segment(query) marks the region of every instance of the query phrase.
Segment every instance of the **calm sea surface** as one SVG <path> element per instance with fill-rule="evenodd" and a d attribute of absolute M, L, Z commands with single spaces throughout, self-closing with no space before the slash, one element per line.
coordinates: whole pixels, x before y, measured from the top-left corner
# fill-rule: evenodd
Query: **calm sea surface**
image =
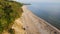
<path fill-rule="evenodd" d="M 34 14 L 43 19 L 46 21 L 59 29 L 60 29 L 60 4 L 58 3 L 32 3 L 32 5 L 29 5 L 27 6 L 29 10 L 31 10 Z"/>

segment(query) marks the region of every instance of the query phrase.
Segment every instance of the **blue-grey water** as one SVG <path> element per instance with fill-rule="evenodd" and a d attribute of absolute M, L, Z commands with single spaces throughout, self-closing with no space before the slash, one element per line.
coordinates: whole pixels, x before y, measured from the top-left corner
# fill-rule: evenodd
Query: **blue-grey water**
<path fill-rule="evenodd" d="M 27 6 L 29 10 L 31 10 L 34 14 L 43 19 L 52 25 L 58 28 L 59 30 L 60 28 L 60 4 L 58 3 L 32 3 L 32 5 L 29 5 Z"/>

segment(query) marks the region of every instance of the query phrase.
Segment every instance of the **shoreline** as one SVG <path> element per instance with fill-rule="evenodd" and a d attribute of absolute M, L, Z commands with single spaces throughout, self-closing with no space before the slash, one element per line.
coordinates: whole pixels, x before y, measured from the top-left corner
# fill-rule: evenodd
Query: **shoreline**
<path fill-rule="evenodd" d="M 28 9 L 26 8 L 28 7 L 24 6 L 22 8 L 24 12 L 25 12 L 29 14 L 30 12 L 33 16 L 34 15 L 34 17 L 38 18 L 37 19 L 42 21 L 50 27 L 56 31 L 60 33 L 60 30 L 50 24 L 44 20 L 39 17 L 38 17 L 32 13 L 32 12 Z"/>

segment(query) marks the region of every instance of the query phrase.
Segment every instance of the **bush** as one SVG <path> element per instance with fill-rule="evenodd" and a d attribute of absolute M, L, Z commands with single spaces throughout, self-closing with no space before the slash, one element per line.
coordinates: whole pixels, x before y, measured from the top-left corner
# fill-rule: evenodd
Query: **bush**
<path fill-rule="evenodd" d="M 14 24 L 14 20 L 20 17 L 23 11 L 21 7 L 22 7 L 22 4 L 14 1 L 10 1 L 4 0 L 0 0 L 0 33 L 1 34 L 2 31 L 3 33 L 3 30 L 9 30 L 12 26 Z"/>

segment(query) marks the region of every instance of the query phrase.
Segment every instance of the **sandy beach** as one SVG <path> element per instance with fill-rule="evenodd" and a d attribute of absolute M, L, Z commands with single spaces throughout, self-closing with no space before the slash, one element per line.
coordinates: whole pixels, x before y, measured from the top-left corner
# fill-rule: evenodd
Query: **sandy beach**
<path fill-rule="evenodd" d="M 35 15 L 25 6 L 22 7 L 22 8 L 24 12 L 23 13 L 22 17 L 21 18 L 22 23 L 23 21 L 23 26 L 27 29 L 28 33 L 29 34 L 29 33 L 32 34 L 50 34 L 51 30 L 55 32 L 52 32 L 52 33 L 56 32 L 59 33 L 60 33 L 60 30 L 59 30 L 44 20 L 40 18 Z M 47 33 L 47 31 L 48 31 L 48 32 Z"/>
<path fill-rule="evenodd" d="M 22 8 L 24 12 L 23 13 L 21 17 L 21 18 L 16 19 L 15 22 L 15 23 L 12 28 L 15 29 L 15 33 L 18 34 L 54 34 L 54 32 L 58 32 L 56 33 L 60 34 L 60 30 L 59 30 L 50 24 L 48 23 L 44 20 L 40 18 L 35 15 L 28 9 L 26 8 L 28 7 L 24 6 Z M 23 29 L 24 28 L 26 29 Z"/>

